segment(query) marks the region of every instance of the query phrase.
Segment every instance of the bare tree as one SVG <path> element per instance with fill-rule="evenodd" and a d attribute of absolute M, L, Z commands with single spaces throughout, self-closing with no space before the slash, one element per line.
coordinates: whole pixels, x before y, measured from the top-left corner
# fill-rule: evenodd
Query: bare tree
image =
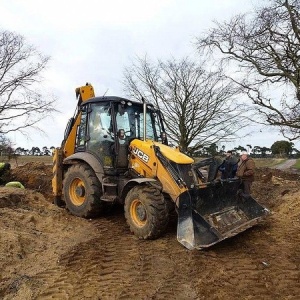
<path fill-rule="evenodd" d="M 232 140 L 236 137 L 236 133 L 242 126 L 242 114 L 237 100 L 238 96 L 238 89 L 227 81 L 223 75 L 222 70 L 219 69 L 212 72 L 205 71 L 201 62 L 196 63 L 187 58 L 182 59 L 178 61 L 173 58 L 165 62 L 161 61 L 154 63 L 150 62 L 147 58 L 137 58 L 130 67 L 127 67 L 124 72 L 124 87 L 129 96 L 138 99 L 144 98 L 153 103 L 160 108 L 164 116 L 169 136 L 173 141 L 179 145 L 182 151 L 192 155 L 206 146 L 218 143 L 221 139 L 223 142 Z"/>
<path fill-rule="evenodd" d="M 197 46 L 202 56 L 205 53 L 221 55 L 222 62 L 230 63 L 231 78 L 242 86 L 244 91 L 253 102 L 260 117 L 257 121 L 264 124 L 275 126 L 280 129 L 283 135 L 292 140 L 300 137 L 300 13 L 300 0 L 269 0 L 266 5 L 266 1 L 251 14 L 237 15 L 228 22 L 215 22 L 216 26 L 197 39 Z"/>
<path fill-rule="evenodd" d="M 0 133 L 0 156 L 4 155 L 8 155 L 7 154 L 11 148 L 11 144 L 12 144 L 9 138 L 8 138 L 4 135 Z"/>
<path fill-rule="evenodd" d="M 40 92 L 38 88 L 42 80 L 41 73 L 45 68 L 50 58 L 41 54 L 32 46 L 27 44 L 23 36 L 7 31 L 0 31 L 0 134 L 6 134 L 13 131 L 18 131 L 26 133 L 26 128 L 34 128 L 39 129 L 36 125 L 39 121 L 43 119 L 55 110 L 53 105 L 55 101 L 54 97 L 47 96 Z"/>

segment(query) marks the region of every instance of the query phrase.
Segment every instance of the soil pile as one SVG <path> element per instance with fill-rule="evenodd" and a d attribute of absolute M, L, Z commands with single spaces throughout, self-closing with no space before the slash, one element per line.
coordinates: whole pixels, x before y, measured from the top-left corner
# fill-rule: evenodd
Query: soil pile
<path fill-rule="evenodd" d="M 22 183 L 27 189 L 31 189 L 44 194 L 46 198 L 48 197 L 52 197 L 52 189 L 51 185 L 52 173 L 52 166 L 47 165 L 43 163 L 37 162 L 31 162 L 21 166 L 12 169 L 10 173 L 10 181 L 18 181 Z"/>
<path fill-rule="evenodd" d="M 0 299 L 7 299 L 174 299 L 299 299 L 300 289 L 300 197 L 299 176 L 274 169 L 258 169 L 253 187 L 253 196 L 262 204 L 271 210 L 271 214 L 265 222 L 244 232 L 233 238 L 224 241 L 204 251 L 189 251 L 176 241 L 176 221 L 170 223 L 167 233 L 160 239 L 152 241 L 141 241 L 131 235 L 125 221 L 122 210 L 118 208 L 105 216 L 94 220 L 81 219 L 71 215 L 64 209 L 52 205 L 51 188 L 52 167 L 39 163 L 31 163 L 11 170 L 11 180 L 20 181 L 26 189 L 0 187 Z"/>

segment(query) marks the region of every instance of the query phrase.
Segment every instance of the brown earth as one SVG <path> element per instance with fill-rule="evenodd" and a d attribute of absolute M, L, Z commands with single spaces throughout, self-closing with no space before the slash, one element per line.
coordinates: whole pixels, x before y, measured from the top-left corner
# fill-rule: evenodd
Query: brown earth
<path fill-rule="evenodd" d="M 300 198 L 299 175 L 266 168 L 257 170 L 256 180 L 253 187 L 253 196 L 272 212 L 265 222 L 244 232 L 233 238 L 224 241 L 204 251 L 188 250 L 176 241 L 176 220 L 170 223 L 167 233 L 162 238 L 152 241 L 141 241 L 130 234 L 121 209 L 117 209 L 106 216 L 93 220 L 80 219 L 53 205 L 51 195 L 51 167 L 41 163 L 30 163 L 12 169 L 10 179 L 22 182 L 26 189 L 0 187 L 0 299 L 184 299 L 300 299 Z"/>

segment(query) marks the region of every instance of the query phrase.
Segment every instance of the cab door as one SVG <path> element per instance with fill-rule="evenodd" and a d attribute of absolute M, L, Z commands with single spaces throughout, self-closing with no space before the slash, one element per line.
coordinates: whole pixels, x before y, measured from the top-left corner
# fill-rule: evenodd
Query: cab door
<path fill-rule="evenodd" d="M 87 127 L 88 127 L 87 151 L 95 155 L 99 159 L 105 170 L 113 169 L 115 156 L 114 152 L 115 144 L 115 131 L 113 117 L 112 108 L 109 102 L 105 102 L 101 103 L 96 103 L 91 105 L 90 110 Z"/>

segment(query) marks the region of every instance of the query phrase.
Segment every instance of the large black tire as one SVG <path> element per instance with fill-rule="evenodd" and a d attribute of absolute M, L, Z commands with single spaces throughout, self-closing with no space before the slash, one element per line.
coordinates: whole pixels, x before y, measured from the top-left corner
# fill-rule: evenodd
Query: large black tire
<path fill-rule="evenodd" d="M 64 200 L 66 204 L 66 208 L 74 215 L 81 217 L 87 218 L 91 218 L 95 217 L 99 215 L 103 212 L 104 207 L 104 203 L 100 200 L 101 194 L 101 185 L 93 170 L 87 165 L 82 163 L 78 163 L 80 164 L 73 165 L 69 168 L 64 177 L 63 184 L 63 190 Z"/>
<path fill-rule="evenodd" d="M 159 237 L 165 233 L 168 224 L 169 218 L 169 213 L 167 204 L 162 194 L 159 190 L 154 187 L 150 186 L 143 185 L 141 186 L 136 186 L 130 190 L 125 199 L 125 204 L 124 208 L 125 212 L 125 217 L 129 226 L 131 231 L 140 239 L 155 239 Z"/>

